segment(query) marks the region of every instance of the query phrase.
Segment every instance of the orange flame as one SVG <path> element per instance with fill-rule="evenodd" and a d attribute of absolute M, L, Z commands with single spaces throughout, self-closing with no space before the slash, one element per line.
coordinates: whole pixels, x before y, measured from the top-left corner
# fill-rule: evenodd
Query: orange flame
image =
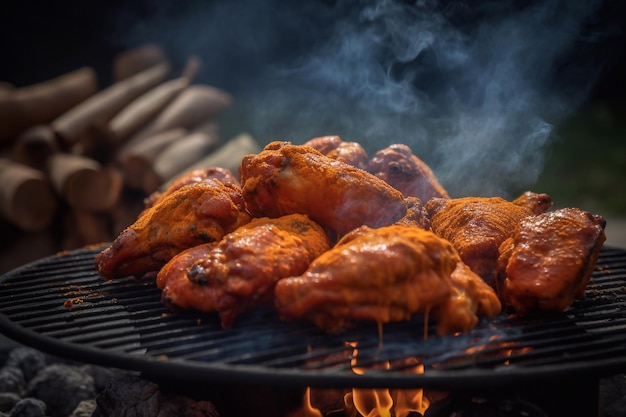
<path fill-rule="evenodd" d="M 424 397 L 422 389 L 403 389 L 391 390 L 387 388 L 373 388 L 369 389 L 361 388 L 354 388 L 351 393 L 346 394 L 344 398 L 344 402 L 347 408 L 356 410 L 361 415 L 365 417 L 390 417 L 393 415 L 397 417 L 406 417 L 412 412 L 417 412 L 423 415 L 430 405 L 428 399 Z M 353 348 L 353 353 L 351 361 L 352 369 L 354 373 L 361 375 L 365 373 L 367 369 L 357 366 L 358 351 L 356 342 L 347 342 L 347 345 Z M 413 358 L 415 365 L 413 368 L 415 373 L 424 373 L 424 365 L 417 364 L 417 360 Z M 389 361 L 382 365 L 388 369 L 389 367 Z"/>
<path fill-rule="evenodd" d="M 324 417 L 320 410 L 312 406 L 311 401 L 311 388 L 307 387 L 305 391 L 303 396 L 302 407 L 288 414 L 288 417 Z"/>
<path fill-rule="evenodd" d="M 423 415 L 430 405 L 430 401 L 423 395 L 423 389 L 401 389 L 399 390 L 394 390 L 395 413 L 396 417 L 403 417 L 407 416 L 412 412 L 417 412 Z M 412 368 L 415 374 L 424 374 L 425 369 L 423 364 L 418 364 L 416 359 L 412 358 L 416 365 Z"/>

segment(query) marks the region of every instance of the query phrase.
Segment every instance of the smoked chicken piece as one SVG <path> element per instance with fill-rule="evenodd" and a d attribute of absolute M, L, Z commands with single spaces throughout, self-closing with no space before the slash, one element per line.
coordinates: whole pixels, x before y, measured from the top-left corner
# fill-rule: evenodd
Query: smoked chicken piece
<path fill-rule="evenodd" d="M 565 208 L 526 218 L 522 221 L 514 235 L 502 244 L 499 262 L 506 275 L 500 287 L 502 301 L 520 314 L 526 315 L 544 311 L 561 312 L 568 308 L 574 300 L 582 298 L 599 255 L 600 250 L 606 238 L 604 230 L 606 223 L 603 217 L 586 212 L 576 208 Z"/>
<path fill-rule="evenodd" d="M 406 212 L 404 216 L 393 224 L 423 228 L 425 230 L 430 230 L 430 221 L 423 207 L 421 200 L 416 197 L 406 197 L 404 200 L 406 208 Z"/>
<path fill-rule="evenodd" d="M 468 302 L 451 300 L 451 296 L 457 298 L 469 297 L 482 291 L 465 277 L 458 278 L 466 288 L 456 289 L 451 275 L 457 268 L 460 258 L 450 243 L 430 232 L 419 228 L 401 225 L 393 225 L 375 229 L 365 226 L 356 229 L 346 235 L 331 249 L 314 260 L 304 274 L 280 280 L 275 289 L 277 310 L 282 319 L 289 320 L 300 318 L 307 318 L 326 331 L 339 332 L 356 321 L 374 321 L 380 324 L 392 321 L 408 320 L 412 315 L 427 315 L 431 311 L 436 311 L 439 318 L 446 323 L 437 329 L 441 334 L 453 331 L 468 330 L 476 323 L 475 311 L 480 308 L 492 312 L 493 295 L 488 301 Z"/>
<path fill-rule="evenodd" d="M 551 198 L 548 194 L 540 193 L 535 193 L 531 191 L 527 191 L 511 202 L 518 205 L 527 207 L 531 209 L 535 215 L 541 214 L 547 212 L 551 208 L 553 203 Z"/>
<path fill-rule="evenodd" d="M 302 145 L 312 147 L 328 157 L 354 166 L 364 170 L 368 170 L 368 155 L 364 148 L 357 142 L 345 142 L 338 136 L 322 136 L 311 139 Z"/>
<path fill-rule="evenodd" d="M 157 274 L 156 279 L 156 283 L 157 287 L 163 290 L 162 297 L 162 302 L 171 310 L 197 310 L 207 312 L 216 311 L 214 303 L 216 288 L 205 285 L 201 285 L 187 278 L 187 272 L 190 267 L 201 260 L 209 256 L 211 252 L 218 242 L 212 242 L 210 243 L 200 244 L 184 250 L 176 255 L 161 268 Z"/>
<path fill-rule="evenodd" d="M 518 205 L 498 197 L 465 197 L 454 199 L 435 198 L 424 204 L 424 209 L 430 219 L 431 229 L 437 235 L 450 241 L 458 252 L 461 258 L 474 272 L 480 276 L 490 285 L 495 288 L 500 244 L 513 234 L 520 222 L 527 217 L 533 215 L 532 208 Z"/>
<path fill-rule="evenodd" d="M 239 170 L 239 174 L 245 201 L 248 209 L 254 217 L 279 217 L 287 214 L 300 213 L 305 214 L 331 232 L 340 236 L 362 225 L 377 227 L 391 224 L 403 217 L 407 211 L 403 195 L 384 181 L 367 172 L 345 163 L 330 158 L 310 147 L 294 145 L 288 142 L 271 142 L 260 153 L 244 156 Z"/>
<path fill-rule="evenodd" d="M 329 240 L 324 230 L 305 215 L 295 214 L 276 218 L 257 218 L 227 235 L 216 245 L 207 244 L 199 248 L 193 248 L 178 255 L 162 268 L 157 277 L 157 286 L 163 289 L 162 301 L 171 308 L 194 309 L 204 311 L 218 311 L 223 328 L 230 328 L 238 314 L 258 306 L 273 304 L 275 283 L 282 278 L 303 273 L 314 259 L 330 248 Z"/>
<path fill-rule="evenodd" d="M 250 221 L 240 189 L 236 185 L 226 184 L 214 179 L 207 179 L 197 183 L 186 185 L 157 201 L 155 205 L 143 212 L 134 223 L 122 231 L 111 244 L 95 257 L 95 265 L 102 276 L 108 279 L 127 276 L 139 277 L 158 270 L 175 255 L 186 249 L 203 243 L 219 241 L 227 233 Z"/>
<path fill-rule="evenodd" d="M 493 288 L 486 283 L 481 277 L 476 274 L 463 262 L 459 259 L 456 269 L 451 274 L 453 289 L 451 296 L 440 306 L 435 308 L 432 314 L 436 319 L 438 324 L 438 333 L 443 334 L 451 334 L 457 332 L 463 332 L 475 327 L 478 322 L 478 315 L 484 315 L 488 317 L 494 317 L 502 311 L 502 304 Z"/>
<path fill-rule="evenodd" d="M 161 192 L 157 190 L 144 199 L 144 205 L 146 209 L 154 205 L 159 199 L 168 194 L 169 194 L 185 185 L 192 184 L 210 178 L 218 180 L 224 183 L 228 183 L 240 186 L 239 182 L 230 170 L 220 167 L 211 167 L 204 169 L 197 169 L 191 170 L 172 181 L 165 191 Z"/>
<path fill-rule="evenodd" d="M 411 149 L 407 146 L 402 144 L 394 144 L 385 149 L 379 150 L 369 162 L 369 171 L 403 193 L 403 195 L 417 197 L 425 203 L 432 198 L 449 198 L 447 191 L 442 187 L 428 165 L 412 153 Z"/>

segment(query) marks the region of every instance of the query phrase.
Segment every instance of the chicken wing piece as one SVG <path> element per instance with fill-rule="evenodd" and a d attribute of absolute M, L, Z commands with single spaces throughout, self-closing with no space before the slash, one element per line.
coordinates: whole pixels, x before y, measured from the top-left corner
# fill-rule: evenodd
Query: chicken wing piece
<path fill-rule="evenodd" d="M 158 200 L 166 195 L 171 193 L 185 185 L 196 183 L 210 178 L 218 180 L 224 183 L 228 183 L 240 186 L 239 182 L 230 170 L 220 167 L 211 167 L 204 169 L 194 169 L 189 171 L 172 181 L 165 191 L 156 191 L 152 193 L 144 199 L 144 206 L 146 209 L 152 207 Z"/>
<path fill-rule="evenodd" d="M 450 334 L 467 331 L 475 327 L 478 322 L 478 315 L 484 315 L 488 317 L 494 317 L 502 311 L 502 304 L 494 289 L 487 284 L 483 279 L 476 274 L 464 263 L 460 259 L 451 275 L 453 290 L 451 296 L 441 305 L 434 309 L 432 315 L 437 321 L 439 334 Z"/>
<path fill-rule="evenodd" d="M 393 224 L 417 227 L 427 230 L 430 230 L 430 221 L 425 211 L 421 200 L 416 197 L 407 197 L 404 199 L 406 207 L 406 212 L 404 216 Z"/>
<path fill-rule="evenodd" d="M 354 166 L 364 170 L 368 170 L 368 155 L 364 148 L 357 142 L 345 142 L 338 136 L 322 136 L 311 139 L 302 145 L 312 147 L 328 157 Z"/>
<path fill-rule="evenodd" d="M 162 290 L 162 302 L 171 310 L 189 310 L 191 309 L 206 312 L 211 312 L 216 310 L 214 301 L 217 297 L 218 288 L 206 285 L 202 285 L 187 279 L 187 271 L 190 266 L 209 256 L 212 250 L 214 249 L 218 242 L 212 242 L 195 246 L 184 250 L 176 255 L 161 268 L 157 274 L 156 279 L 156 286 Z"/>
<path fill-rule="evenodd" d="M 532 208 L 518 205 L 498 197 L 465 197 L 456 199 L 435 198 L 425 203 L 424 208 L 430 220 L 432 231 L 439 236 L 448 240 L 453 244 L 464 262 L 490 285 L 495 288 L 499 253 L 499 248 L 503 241 L 511 236 L 521 221 L 527 217 L 533 215 Z"/>
<path fill-rule="evenodd" d="M 464 288 L 456 288 L 451 276 L 461 259 L 450 243 L 430 232 L 416 227 L 393 225 L 374 229 L 364 226 L 349 233 L 332 248 L 313 261 L 304 274 L 280 280 L 275 288 L 277 309 L 282 319 L 308 318 L 321 328 L 331 332 L 337 332 L 360 320 L 373 321 L 380 323 L 406 320 L 417 314 L 427 315 L 431 311 L 437 311 L 437 316 L 446 323 L 437 330 L 441 333 L 459 330 L 467 330 L 476 323 L 475 313 L 479 308 L 494 314 L 496 309 L 491 307 L 493 296 L 486 301 L 458 302 L 450 301 L 450 297 L 469 298 L 485 290 L 469 278 L 458 277 Z"/>
<path fill-rule="evenodd" d="M 606 223 L 603 217 L 586 212 L 576 208 L 565 208 L 530 217 L 522 221 L 513 237 L 503 243 L 499 263 L 506 266 L 504 280 L 501 286 L 501 297 L 505 304 L 512 306 L 518 314 L 531 314 L 544 311 L 561 312 L 570 306 L 574 300 L 582 298 L 599 255 L 600 250 L 606 238 L 604 230 Z"/>
<path fill-rule="evenodd" d="M 425 203 L 432 198 L 449 198 L 447 191 L 441 186 L 438 180 L 428 165 L 412 153 L 411 149 L 407 146 L 402 144 L 394 144 L 385 149 L 379 150 L 369 162 L 369 171 L 403 193 L 406 196 L 413 196 L 418 198 Z"/>
<path fill-rule="evenodd" d="M 345 163 L 334 160 L 307 146 L 292 145 L 288 142 L 271 142 L 261 153 L 244 157 L 238 170 L 247 207 L 253 216 L 277 217 L 288 214 L 297 213 L 306 214 L 325 228 L 341 236 L 353 229 L 362 225 L 377 227 L 391 224 L 403 217 L 406 212 L 406 206 L 401 193 L 380 179 L 364 171 Z"/>
<path fill-rule="evenodd" d="M 197 183 L 186 185 L 159 200 L 155 205 L 142 213 L 134 223 L 122 231 L 111 244 L 95 257 L 95 265 L 102 276 L 109 279 L 118 277 L 129 276 L 141 277 L 147 273 L 157 271 L 175 255 L 186 249 L 203 243 L 219 241 L 225 234 L 250 221 L 250 216 L 246 210 L 240 188 L 211 178 Z"/>
<path fill-rule="evenodd" d="M 553 203 L 551 198 L 548 194 L 540 193 L 535 193 L 531 191 L 526 191 L 517 198 L 511 202 L 518 205 L 527 207 L 531 209 L 535 215 L 541 214 L 546 212 L 552 207 Z"/>
<path fill-rule="evenodd" d="M 203 311 L 218 311 L 223 328 L 230 328 L 238 314 L 258 306 L 273 304 L 275 283 L 282 278 L 303 273 L 314 259 L 330 248 L 328 237 L 323 228 L 311 220 L 305 215 L 294 214 L 276 218 L 257 218 L 224 237 L 220 242 L 213 246 L 206 245 L 186 251 L 173 258 L 157 275 L 157 285 L 163 289 L 162 301 L 171 308 L 195 309 Z"/>

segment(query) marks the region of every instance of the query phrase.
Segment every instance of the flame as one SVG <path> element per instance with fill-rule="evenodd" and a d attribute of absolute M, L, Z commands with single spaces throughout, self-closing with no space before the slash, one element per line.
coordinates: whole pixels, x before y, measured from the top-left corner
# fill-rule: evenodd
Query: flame
<path fill-rule="evenodd" d="M 357 411 L 361 415 L 365 417 L 406 417 L 412 412 L 417 412 L 423 415 L 430 405 L 428 400 L 423 395 L 423 389 L 401 389 L 391 390 L 387 388 L 355 388 L 343 398 L 346 408 Z M 359 375 L 363 375 L 367 369 L 358 366 L 358 351 L 356 342 L 346 342 L 348 346 L 352 347 L 353 351 L 351 362 L 352 371 Z M 417 363 L 417 358 L 408 359 L 415 365 L 411 368 L 416 374 L 420 374 L 424 373 L 424 366 Z M 390 366 L 389 362 L 385 362 L 382 366 L 387 370 Z"/>
<path fill-rule="evenodd" d="M 311 401 L 311 388 L 307 387 L 303 395 L 302 407 L 288 414 L 288 417 L 323 417 L 322 412 L 318 409 L 312 406 Z"/>
<path fill-rule="evenodd" d="M 412 412 L 417 412 L 423 415 L 430 405 L 429 401 L 423 394 L 423 389 L 401 389 L 399 390 L 394 390 L 395 413 L 396 417 L 403 417 L 407 416 Z M 424 374 L 425 369 L 423 364 L 418 364 L 416 358 L 410 358 L 415 362 L 415 366 L 411 368 L 415 374 Z"/>

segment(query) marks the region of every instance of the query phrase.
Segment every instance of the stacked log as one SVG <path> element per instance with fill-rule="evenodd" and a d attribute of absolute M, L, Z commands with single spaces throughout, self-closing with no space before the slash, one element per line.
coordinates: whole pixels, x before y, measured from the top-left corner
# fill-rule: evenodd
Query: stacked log
<path fill-rule="evenodd" d="M 248 134 L 222 141 L 217 124 L 217 116 L 231 105 L 232 97 L 227 91 L 196 81 L 201 63 L 196 57 L 190 57 L 178 75 L 174 74 L 165 52 L 157 45 L 145 45 L 120 53 L 112 63 L 112 84 L 103 88 L 99 88 L 96 72 L 88 66 L 24 87 L 15 87 L 9 82 L 1 82 L 0 99 L 0 226 L 21 235 L 50 234 L 56 250 L 66 250 L 92 244 L 108 242 L 133 221 L 142 208 L 143 199 L 189 169 L 211 163 L 210 156 L 216 152 L 222 162 L 227 158 L 238 162 L 246 153 L 257 152 L 260 148 Z"/>

